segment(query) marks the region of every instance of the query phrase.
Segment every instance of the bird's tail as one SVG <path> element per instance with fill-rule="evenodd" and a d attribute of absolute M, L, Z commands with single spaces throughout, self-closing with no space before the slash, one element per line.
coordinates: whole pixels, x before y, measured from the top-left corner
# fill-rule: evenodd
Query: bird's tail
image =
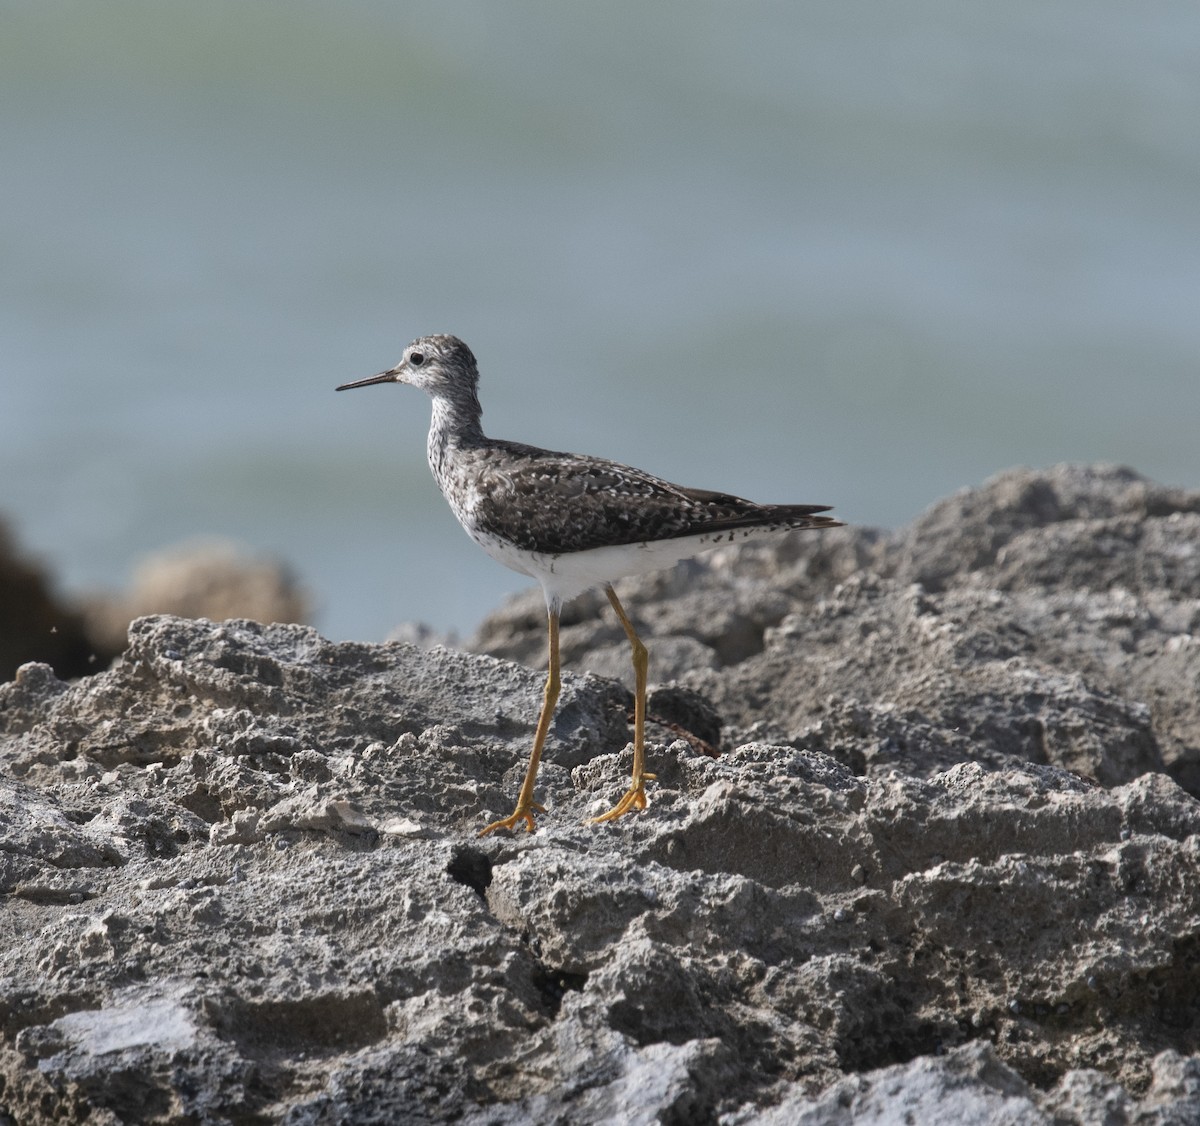
<path fill-rule="evenodd" d="M 764 507 L 773 519 L 777 519 L 781 523 L 789 524 L 798 529 L 808 528 L 820 529 L 844 526 L 844 522 L 831 517 L 816 515 L 830 510 L 832 506 L 824 505 L 769 505 Z"/>

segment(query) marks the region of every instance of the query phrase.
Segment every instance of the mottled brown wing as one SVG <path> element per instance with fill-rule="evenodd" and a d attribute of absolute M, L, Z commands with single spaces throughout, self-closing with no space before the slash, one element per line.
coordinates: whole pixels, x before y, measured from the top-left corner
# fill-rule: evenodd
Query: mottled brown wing
<path fill-rule="evenodd" d="M 555 555 L 609 545 L 643 542 L 756 525 L 832 526 L 836 522 L 824 517 L 806 518 L 828 506 L 764 506 L 727 494 L 683 488 L 632 467 L 599 458 L 582 458 L 506 442 L 493 458 L 484 459 L 475 483 L 478 497 L 472 513 L 479 527 L 528 550 Z"/>

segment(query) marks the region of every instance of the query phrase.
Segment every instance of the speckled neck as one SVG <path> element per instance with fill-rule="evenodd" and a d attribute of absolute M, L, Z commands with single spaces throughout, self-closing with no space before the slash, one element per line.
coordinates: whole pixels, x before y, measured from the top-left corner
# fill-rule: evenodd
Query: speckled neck
<path fill-rule="evenodd" d="M 442 490 L 446 492 L 452 451 L 479 447 L 486 442 L 481 425 L 482 408 L 479 403 L 474 384 L 455 389 L 454 394 L 436 394 L 432 400 L 432 416 L 427 445 L 428 460 L 434 476 Z"/>

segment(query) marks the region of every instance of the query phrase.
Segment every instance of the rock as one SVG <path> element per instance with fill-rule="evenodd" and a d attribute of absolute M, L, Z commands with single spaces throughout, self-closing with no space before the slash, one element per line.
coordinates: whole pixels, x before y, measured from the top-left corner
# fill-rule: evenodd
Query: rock
<path fill-rule="evenodd" d="M 1041 1095 L 998 1059 L 994 1049 L 984 1041 L 949 1050 L 944 1055 L 920 1057 L 912 1061 L 840 1081 L 814 1099 L 798 1089 L 764 1114 L 751 1109 L 725 1118 L 727 1126 L 753 1122 L 757 1126 L 841 1126 L 847 1122 L 885 1124 L 908 1122 L 953 1123 L 957 1126 L 1053 1126 L 1060 1123 L 1092 1124 L 1137 1123 L 1180 1126 L 1200 1120 L 1200 1063 L 1166 1051 L 1152 1062 L 1155 1089 L 1142 1106 L 1117 1084 L 1093 1070 L 1070 1070 L 1047 1094 Z M 1171 1090 L 1162 1101 L 1156 1096 L 1161 1084 Z"/>
<path fill-rule="evenodd" d="M 4 523 L 0 521 L 0 682 L 12 679 L 20 665 L 30 662 L 41 662 L 52 666 L 58 676 L 68 678 L 88 674 L 106 666 L 115 651 L 96 644 L 87 633 L 82 615 L 57 595 L 49 578 L 42 569 L 22 556 Z"/>
<path fill-rule="evenodd" d="M 672 637 L 670 678 L 652 696 L 651 808 L 610 825 L 582 823 L 620 794 L 629 773 L 627 688 L 586 671 L 590 653 L 620 657 L 621 629 L 584 598 L 563 630 L 572 647 L 538 792 L 539 832 L 476 838 L 479 827 L 512 808 L 542 696 L 542 669 L 423 643 L 331 644 L 307 627 L 157 616 L 134 622 L 122 663 L 69 685 L 44 665 L 25 665 L 0 698 L 0 1112 L 19 1123 L 725 1122 L 1191 1123 L 1200 1120 L 1200 805 L 1196 793 L 1198 653 L 1194 497 L 1113 469 L 1016 470 L 948 500 L 896 535 L 852 529 L 736 549 L 621 589 L 655 656 L 655 637 Z M 545 645 L 540 595 L 496 614 L 479 637 L 541 665 Z M 701 741 L 722 744 L 719 758 L 695 753 Z"/>
<path fill-rule="evenodd" d="M 88 632 L 110 651 L 121 652 L 130 621 L 142 616 L 164 614 L 211 619 L 248 618 L 264 622 L 305 623 L 310 613 L 310 600 L 289 567 L 273 559 L 252 557 L 240 546 L 224 540 L 202 540 L 186 542 L 148 556 L 137 565 L 128 594 L 117 596 L 94 596 L 87 606 Z"/>
<path fill-rule="evenodd" d="M 309 612 L 309 598 L 288 567 L 274 560 L 251 557 L 242 549 L 226 541 L 194 541 L 147 557 L 137 568 L 130 591 L 124 595 L 91 595 L 79 608 L 57 597 L 45 572 L 20 557 L 4 525 L 0 522 L 0 682 L 12 679 L 20 665 L 36 662 L 50 665 L 58 677 L 69 679 L 102 671 L 125 648 L 128 625 L 136 617 L 157 613 L 218 619 L 244 617 L 271 622 L 306 622 Z M 408 627 L 429 644 L 435 639 L 420 627 Z"/>
<path fill-rule="evenodd" d="M 849 1122 L 886 1124 L 909 1122 L 953 1123 L 957 1126 L 1052 1126 L 1052 1119 L 1039 1109 L 1034 1094 L 1020 1076 L 998 1060 L 990 1045 L 978 1042 L 951 1050 L 943 1056 L 928 1056 L 839 1082 L 816 1099 L 797 1091 L 762 1115 L 734 1116 L 729 1123 L 753 1122 L 761 1126 L 837 1126 Z"/>
<path fill-rule="evenodd" d="M 1060 465 L 1046 471 L 1018 469 L 999 474 L 977 489 L 965 489 L 936 504 L 895 538 L 892 553 L 895 574 L 934 592 L 974 574 L 986 573 L 998 562 L 1004 571 L 1004 550 L 1015 541 L 1050 544 L 1066 535 L 1071 547 L 1048 576 L 1054 585 L 1083 585 L 1099 589 L 1109 584 L 1113 573 L 1104 561 L 1111 548 L 1133 568 L 1137 566 L 1127 547 L 1103 542 L 1117 528 L 1161 529 L 1168 517 L 1200 513 L 1200 492 L 1156 485 L 1127 467 Z M 1086 531 L 1095 541 L 1082 552 L 1079 532 Z M 1030 574 L 1022 585 L 1034 585 L 1038 576 Z M 1050 538 L 1036 533 L 1050 529 Z"/>

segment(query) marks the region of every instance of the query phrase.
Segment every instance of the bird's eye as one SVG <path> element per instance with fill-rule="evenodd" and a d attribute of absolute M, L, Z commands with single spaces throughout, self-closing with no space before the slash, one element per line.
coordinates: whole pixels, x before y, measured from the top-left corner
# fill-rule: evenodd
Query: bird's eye
<path fill-rule="evenodd" d="M 419 352 L 412 352 L 409 357 L 409 364 L 414 367 L 421 367 L 425 361 L 425 357 L 423 353 Z"/>

